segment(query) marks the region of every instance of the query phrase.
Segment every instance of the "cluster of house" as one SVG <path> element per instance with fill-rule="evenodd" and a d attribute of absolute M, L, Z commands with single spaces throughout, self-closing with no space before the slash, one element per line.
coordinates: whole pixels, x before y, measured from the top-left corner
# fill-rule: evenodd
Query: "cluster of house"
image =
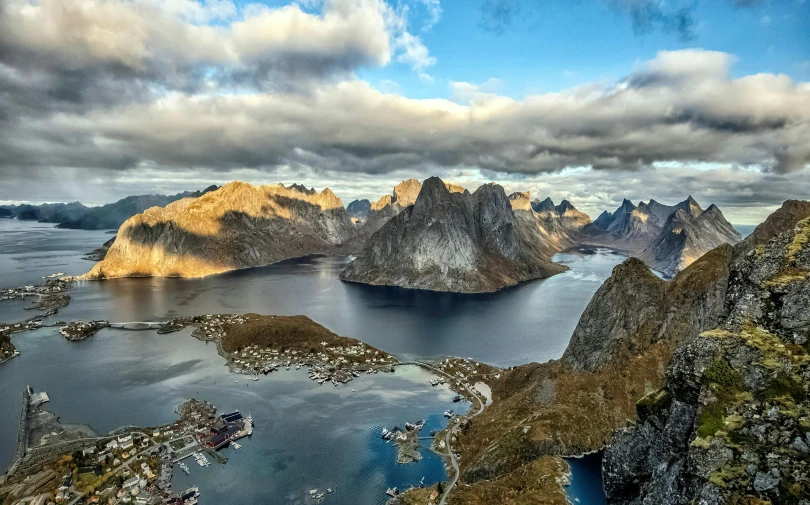
<path fill-rule="evenodd" d="M 255 369 L 265 363 L 270 362 L 265 368 L 258 369 L 266 373 L 282 366 L 289 367 L 293 365 L 297 367 L 314 364 L 335 367 L 351 367 L 359 365 L 370 367 L 391 364 L 396 362 L 396 358 L 381 353 L 362 344 L 351 346 L 339 346 L 329 347 L 327 342 L 321 342 L 321 350 L 317 352 L 308 352 L 293 350 L 286 351 L 272 348 L 261 348 L 257 345 L 248 346 L 236 353 L 232 354 L 232 359 L 234 364 L 244 369 Z"/>

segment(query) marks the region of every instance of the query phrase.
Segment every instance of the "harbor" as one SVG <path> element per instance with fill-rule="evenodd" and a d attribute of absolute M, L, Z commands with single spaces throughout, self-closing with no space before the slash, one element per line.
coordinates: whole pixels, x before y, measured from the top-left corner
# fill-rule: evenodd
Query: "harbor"
<path fill-rule="evenodd" d="M 211 441 L 223 426 L 239 426 L 229 440 L 252 435 L 253 429 L 252 419 L 237 411 L 214 417 L 215 409 L 212 404 L 191 399 L 176 409 L 180 419 L 169 425 L 150 427 L 122 427 L 104 435 L 97 434 L 87 426 L 62 424 L 57 416 L 40 408 L 51 399 L 46 392 L 35 393 L 30 386 L 24 390 L 16 460 L 0 480 L 0 497 L 10 498 L 31 496 L 37 504 L 49 496 L 57 496 L 57 502 L 75 503 L 90 494 L 108 498 L 110 503 L 134 503 L 138 505 L 156 505 L 163 503 L 178 505 L 196 505 L 200 496 L 198 488 L 192 487 L 179 494 L 172 487 L 173 467 L 175 463 L 187 477 L 192 474 L 184 459 L 192 457 L 202 470 L 211 466 L 210 456 L 217 463 L 225 464 L 228 460 L 211 447 Z"/>

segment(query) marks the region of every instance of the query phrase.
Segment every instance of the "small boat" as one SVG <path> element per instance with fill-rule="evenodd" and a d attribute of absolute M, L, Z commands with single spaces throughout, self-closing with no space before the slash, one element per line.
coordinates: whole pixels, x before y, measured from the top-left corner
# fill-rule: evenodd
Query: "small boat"
<path fill-rule="evenodd" d="M 240 382 L 238 380 L 234 380 L 236 381 L 234 382 L 238 384 Z"/>
<path fill-rule="evenodd" d="M 388 488 L 386 492 L 387 495 L 391 497 L 396 497 L 399 493 L 398 489 L 395 487 L 393 488 Z"/>
<path fill-rule="evenodd" d="M 257 381 L 259 380 L 259 377 L 258 376 L 255 376 L 250 380 Z"/>
<path fill-rule="evenodd" d="M 454 411 L 452 410 L 448 410 L 444 412 L 444 416 L 448 418 L 448 419 L 453 417 L 454 415 Z"/>
<path fill-rule="evenodd" d="M 383 428 L 382 433 L 382 439 L 388 440 L 391 435 L 391 432 L 385 428 Z"/>

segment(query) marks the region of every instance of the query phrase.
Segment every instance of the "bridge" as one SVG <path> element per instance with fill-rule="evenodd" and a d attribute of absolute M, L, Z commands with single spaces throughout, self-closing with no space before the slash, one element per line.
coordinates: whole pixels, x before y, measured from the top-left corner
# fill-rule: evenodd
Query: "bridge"
<path fill-rule="evenodd" d="M 143 330 L 158 329 L 166 324 L 166 322 L 159 322 L 113 322 L 109 323 L 109 328 L 114 328 L 128 330 Z"/>

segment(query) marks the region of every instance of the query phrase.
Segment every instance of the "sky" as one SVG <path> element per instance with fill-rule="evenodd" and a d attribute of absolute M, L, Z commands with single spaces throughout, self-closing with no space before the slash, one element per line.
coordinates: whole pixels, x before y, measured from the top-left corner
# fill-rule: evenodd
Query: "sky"
<path fill-rule="evenodd" d="M 268 0 L 1 0 L 0 5 L 0 202 L 80 201 L 95 206 L 133 194 L 174 193 L 239 180 L 260 184 L 295 183 L 334 190 L 347 203 L 356 198 L 378 199 L 402 179 L 435 175 L 471 189 L 493 180 L 511 191 L 530 191 L 532 198 L 566 199 L 593 216 L 618 206 L 624 198 L 674 203 L 692 195 L 705 206 L 715 202 L 734 224 L 756 224 L 788 198 L 810 199 L 810 0 Z"/>

